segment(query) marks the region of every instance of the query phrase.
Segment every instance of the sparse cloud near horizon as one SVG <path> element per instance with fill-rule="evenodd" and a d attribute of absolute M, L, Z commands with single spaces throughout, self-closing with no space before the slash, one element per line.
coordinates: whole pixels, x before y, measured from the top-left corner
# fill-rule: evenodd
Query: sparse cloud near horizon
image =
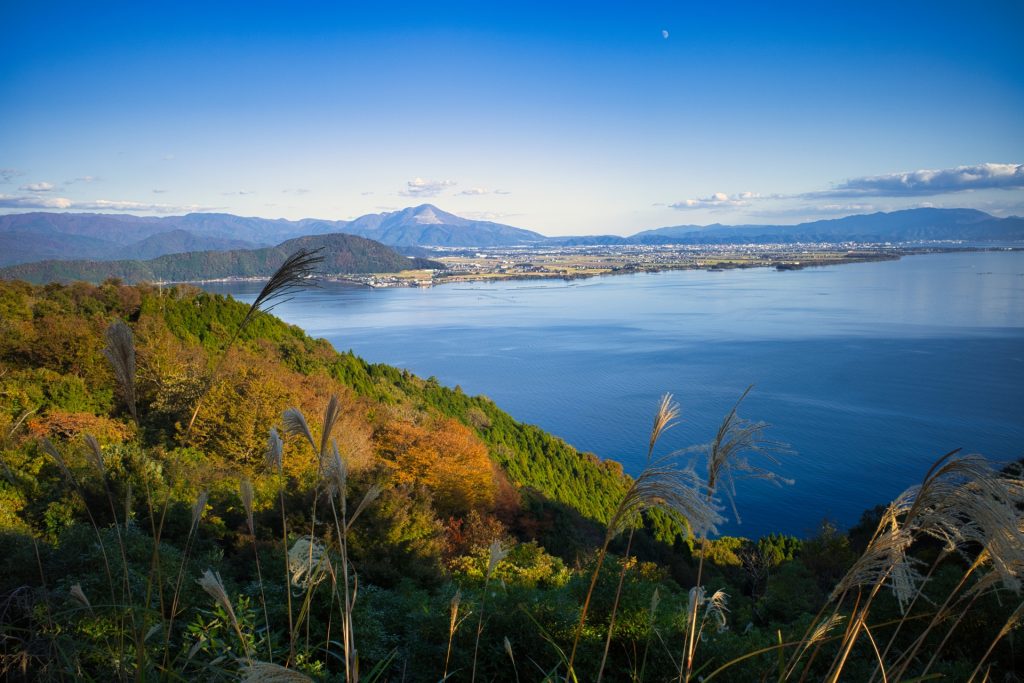
<path fill-rule="evenodd" d="M 447 188 L 453 187 L 458 184 L 452 180 L 430 180 L 418 177 L 406 182 L 406 188 L 398 193 L 403 196 L 414 197 L 434 197 L 438 195 Z"/>
<path fill-rule="evenodd" d="M 499 189 L 492 190 L 484 187 L 472 187 L 456 193 L 461 196 L 473 196 L 496 195 L 507 195 L 512 194 L 508 191 Z"/>
<path fill-rule="evenodd" d="M 708 197 L 688 199 L 669 204 L 668 207 L 678 210 L 732 208 L 749 206 L 752 200 L 764 198 L 760 195 L 752 192 L 743 192 L 731 195 L 721 192 L 717 192 Z"/>
<path fill-rule="evenodd" d="M 461 217 L 484 221 L 495 221 L 522 216 L 525 214 L 519 213 L 508 213 L 485 211 L 464 211 L 459 214 Z"/>
<path fill-rule="evenodd" d="M 209 211 L 222 207 L 208 207 L 197 205 L 178 205 L 147 203 L 143 202 L 99 199 L 90 201 L 77 201 L 62 197 L 42 196 L 19 196 L 0 194 L 0 209 L 46 209 L 96 211 L 131 212 L 170 214 Z"/>
<path fill-rule="evenodd" d="M 51 192 L 54 188 L 54 184 L 45 181 L 43 182 L 32 183 L 20 186 L 18 189 L 22 191 L 37 192 Z"/>
<path fill-rule="evenodd" d="M 1015 189 L 1024 188 L 1024 164 L 984 163 L 937 170 L 921 170 L 855 178 L 851 178 L 829 190 L 805 193 L 800 198 L 836 198 L 874 196 L 884 197 L 928 196 L 977 190 L 996 189 Z"/>

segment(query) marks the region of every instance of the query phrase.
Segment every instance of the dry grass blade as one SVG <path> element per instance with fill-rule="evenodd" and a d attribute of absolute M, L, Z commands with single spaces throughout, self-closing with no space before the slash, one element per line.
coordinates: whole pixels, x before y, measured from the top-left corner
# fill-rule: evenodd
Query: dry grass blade
<path fill-rule="evenodd" d="M 135 388 L 136 360 L 134 338 L 131 329 L 122 320 L 117 320 L 108 327 L 106 333 L 107 345 L 103 350 L 103 354 L 111 364 L 118 383 L 123 393 L 130 412 L 134 420 L 138 421 Z"/>
<path fill-rule="evenodd" d="M 349 518 L 346 526 L 350 529 L 359 516 L 365 509 L 369 505 L 377 499 L 381 494 L 384 488 L 379 484 L 373 484 L 367 491 Z"/>
<path fill-rule="evenodd" d="M 192 510 L 192 528 L 194 529 L 201 520 L 208 502 L 209 492 L 208 490 L 202 490 L 198 496 Z"/>
<path fill-rule="evenodd" d="M 102 450 L 96 438 L 90 434 L 85 434 L 84 438 L 87 448 L 87 455 L 93 465 L 101 476 L 105 477 L 106 473 Z"/>
<path fill-rule="evenodd" d="M 300 672 L 267 662 L 253 661 L 241 668 L 242 683 L 312 683 L 313 679 Z"/>
<path fill-rule="evenodd" d="M 74 482 L 73 477 L 62 455 L 59 451 L 49 439 L 44 437 L 41 441 L 41 445 L 43 449 L 54 461 L 62 473 L 70 482 Z"/>

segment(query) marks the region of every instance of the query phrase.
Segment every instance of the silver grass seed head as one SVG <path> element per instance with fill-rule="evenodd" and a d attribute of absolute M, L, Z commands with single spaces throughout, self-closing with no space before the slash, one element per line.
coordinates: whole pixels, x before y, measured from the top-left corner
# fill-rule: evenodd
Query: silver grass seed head
<path fill-rule="evenodd" d="M 461 602 L 461 589 L 457 589 L 450 602 L 450 632 L 453 633 L 458 620 L 458 615 Z"/>
<path fill-rule="evenodd" d="M 214 572 L 210 569 L 207 569 L 197 582 L 221 607 L 233 617 L 234 614 L 230 599 L 223 585 L 222 580 L 218 573 Z"/>
<path fill-rule="evenodd" d="M 699 534 L 717 531 L 717 525 L 723 521 L 716 501 L 710 496 L 697 476 L 691 468 L 681 469 L 671 455 L 654 460 L 646 467 L 630 486 L 609 522 L 609 535 L 616 536 L 636 520 L 639 514 L 648 509 L 661 509 L 678 515 L 687 520 L 694 531 Z"/>
<path fill-rule="evenodd" d="M 320 445 L 319 454 L 321 459 L 329 453 L 328 447 L 331 442 L 330 438 L 334 428 L 335 423 L 340 413 L 339 399 L 336 394 L 330 397 L 325 412 Z"/>
<path fill-rule="evenodd" d="M 298 671 L 268 662 L 252 661 L 242 667 L 241 674 L 243 683 L 312 683 L 313 679 Z"/>
<path fill-rule="evenodd" d="M 715 623 L 717 632 L 721 633 L 727 629 L 727 614 L 729 610 L 727 606 L 728 596 L 723 590 L 719 589 L 708 598 L 706 599 L 705 618 L 711 618 Z"/>
<path fill-rule="evenodd" d="M 510 658 L 513 662 L 515 658 L 513 653 L 512 646 L 507 636 L 504 636 L 503 643 L 505 651 Z"/>
<path fill-rule="evenodd" d="M 807 644 L 809 646 L 824 640 L 832 630 L 842 623 L 845 618 L 843 614 L 833 613 L 829 618 L 822 622 L 815 628 L 810 637 Z"/>
<path fill-rule="evenodd" d="M 336 493 L 343 497 L 347 487 L 347 481 L 348 471 L 347 462 L 341 455 L 336 443 L 332 441 L 329 455 L 325 458 L 322 458 L 320 468 L 322 473 L 322 477 L 329 493 Z"/>
<path fill-rule="evenodd" d="M 71 586 L 69 593 L 72 599 L 80 605 L 90 610 L 92 609 L 91 604 L 86 595 L 85 595 L 80 583 L 76 583 Z"/>
<path fill-rule="evenodd" d="M 318 455 L 317 446 L 307 422 L 302 412 L 296 408 L 291 408 L 284 411 L 282 418 L 284 428 L 287 433 L 301 436 L 307 440 L 313 450 L 315 455 Z"/>
<path fill-rule="evenodd" d="M 243 327 L 257 311 L 269 312 L 289 294 L 304 287 L 311 285 L 311 278 L 315 274 L 316 268 L 323 260 L 323 256 L 319 255 L 322 249 L 311 250 L 300 249 L 289 256 L 270 277 L 250 307 L 243 321 Z"/>
<path fill-rule="evenodd" d="M 209 491 L 205 489 L 198 494 L 198 496 L 192 510 L 192 528 L 194 529 L 201 520 L 208 502 Z"/>
<path fill-rule="evenodd" d="M 660 595 L 659 588 L 655 586 L 652 596 L 650 604 L 650 609 L 649 613 L 652 620 L 656 612 L 661 600 Z"/>
<path fill-rule="evenodd" d="M 254 493 L 252 482 L 247 476 L 240 480 L 240 495 L 247 518 L 247 523 L 250 533 L 254 536 L 254 515 L 253 511 Z"/>
<path fill-rule="evenodd" d="M 494 571 L 497 566 L 507 555 L 508 551 L 503 549 L 499 540 L 495 539 L 489 547 L 489 554 L 486 578 L 488 579 L 492 576 Z"/>
<path fill-rule="evenodd" d="M 133 334 L 129 326 L 121 320 L 117 320 L 108 327 L 106 332 L 107 346 L 103 349 L 103 353 L 110 363 L 114 371 L 115 377 L 124 394 L 126 402 L 133 417 L 137 420 L 136 395 L 135 388 L 136 360 L 134 340 Z"/>
<path fill-rule="evenodd" d="M 654 418 L 649 441 L 648 454 L 648 459 L 653 452 L 654 448 L 662 433 L 673 427 L 680 413 L 680 409 L 678 403 L 674 402 L 673 397 L 671 393 L 665 393 L 660 402 Z"/>
<path fill-rule="evenodd" d="M 326 550 L 320 542 L 310 536 L 303 536 L 295 541 L 288 553 L 288 562 L 291 584 L 296 587 L 305 589 L 320 582 L 326 576 Z"/>
<path fill-rule="evenodd" d="M 280 472 L 283 466 L 283 443 L 275 427 L 271 428 L 269 432 L 266 460 L 267 466 L 272 470 Z"/>

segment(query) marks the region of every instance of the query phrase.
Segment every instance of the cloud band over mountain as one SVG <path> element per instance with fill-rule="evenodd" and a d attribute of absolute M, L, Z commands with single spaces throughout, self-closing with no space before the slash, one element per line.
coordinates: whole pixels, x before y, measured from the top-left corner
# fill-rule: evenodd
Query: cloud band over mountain
<path fill-rule="evenodd" d="M 974 190 L 1024 188 L 1024 164 L 985 163 L 937 170 L 921 170 L 850 179 L 830 190 L 808 193 L 799 196 L 803 198 L 885 196 L 889 197 L 910 196 L 928 196 Z"/>

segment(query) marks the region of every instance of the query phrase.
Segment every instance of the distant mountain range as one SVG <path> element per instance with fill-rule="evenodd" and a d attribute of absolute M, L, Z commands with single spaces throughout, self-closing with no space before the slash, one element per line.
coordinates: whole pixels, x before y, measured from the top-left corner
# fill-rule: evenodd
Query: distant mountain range
<path fill-rule="evenodd" d="M 349 221 L 306 219 L 295 221 L 206 213 L 164 217 L 141 217 L 126 215 L 50 213 L 39 212 L 0 216 L 0 266 L 50 259 L 135 260 L 154 258 L 166 254 L 201 251 L 224 251 L 265 247 L 303 236 L 342 233 L 358 235 L 401 249 L 405 253 L 421 254 L 424 247 L 473 247 L 586 245 L 718 244 L 753 242 L 897 242 L 927 240 L 1024 241 L 1024 217 L 997 218 L 978 210 L 922 208 L 809 222 L 793 226 L 775 225 L 679 225 L 644 231 L 631 236 L 601 235 L 550 238 L 532 231 L 492 222 L 466 219 L 426 204 L 397 211 L 368 215 Z"/>
<path fill-rule="evenodd" d="M 651 244 L 680 243 L 709 244 L 713 243 L 800 242 L 899 242 L 949 240 L 988 241 L 1024 241 L 1024 218 L 1016 217 L 1001 219 L 981 211 L 970 209 L 919 208 L 886 213 L 882 212 L 804 223 L 792 226 L 764 225 L 742 225 L 736 226 L 712 225 L 704 227 L 692 226 L 674 226 L 645 231 L 628 238 L 631 243 Z"/>
<path fill-rule="evenodd" d="M 326 274 L 386 273 L 419 268 L 443 268 L 442 264 L 427 259 L 406 257 L 379 242 L 352 235 L 336 233 L 301 237 L 285 241 L 274 247 L 247 250 L 203 251 L 164 255 L 150 260 L 115 260 L 111 261 L 79 260 L 53 260 L 15 265 L 0 269 L 0 278 L 25 280 L 34 283 L 45 283 L 53 281 L 77 281 L 100 282 L 111 277 L 120 278 L 127 283 L 146 281 L 191 281 L 238 277 L 265 277 L 271 275 L 289 255 L 300 249 L 320 249 L 323 262 L 317 270 Z"/>
<path fill-rule="evenodd" d="M 55 213 L 38 212 L 0 215 L 0 266 L 51 259 L 63 260 L 72 259 L 116 260 L 153 258 L 166 254 L 196 251 L 247 249 L 270 246 L 301 236 L 336 233 L 353 234 L 394 246 L 447 246 L 478 247 L 538 243 L 548 239 L 538 233 L 492 222 L 464 219 L 427 204 L 393 212 L 367 215 L 351 221 L 269 219 L 216 213 L 195 213 L 182 216 L 142 217 L 127 215 Z"/>

